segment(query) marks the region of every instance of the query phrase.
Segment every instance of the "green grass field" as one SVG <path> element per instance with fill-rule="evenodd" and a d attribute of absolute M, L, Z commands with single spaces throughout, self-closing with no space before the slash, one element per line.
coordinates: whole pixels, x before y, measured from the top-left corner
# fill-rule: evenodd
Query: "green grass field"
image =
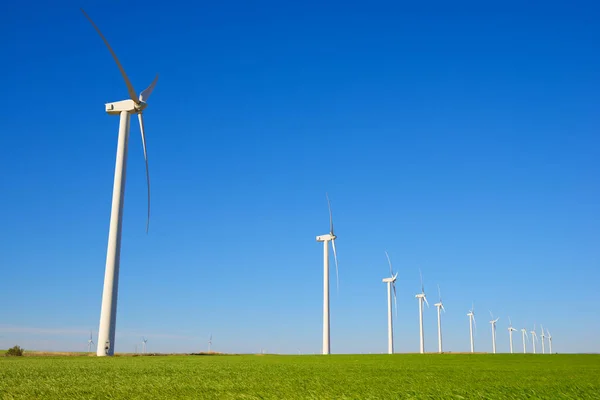
<path fill-rule="evenodd" d="M 264 399 L 380 399 L 384 398 L 455 399 L 471 398 L 484 399 L 600 399 L 600 355 L 483 355 L 453 354 L 435 355 L 400 354 L 394 355 L 270 356 L 246 355 L 234 356 L 157 356 L 104 358 L 88 357 L 0 357 L 0 399 Z"/>

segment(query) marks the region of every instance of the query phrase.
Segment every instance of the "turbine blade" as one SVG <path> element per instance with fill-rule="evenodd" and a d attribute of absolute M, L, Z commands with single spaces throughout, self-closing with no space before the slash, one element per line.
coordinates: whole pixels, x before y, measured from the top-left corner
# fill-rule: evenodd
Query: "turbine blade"
<path fill-rule="evenodd" d="M 327 193 L 326 192 L 326 197 L 327 199 L 329 212 L 330 222 L 330 233 L 333 237 L 334 233 L 334 229 L 332 217 L 332 213 L 330 200 Z"/>
<path fill-rule="evenodd" d="M 441 307 L 445 314 L 446 311 L 444 306 L 443 305 L 442 303 Z"/>
<path fill-rule="evenodd" d="M 139 100 L 142 102 L 147 102 L 152 92 L 153 91 L 158 79 L 158 73 L 155 78 L 149 86 L 141 92 L 139 96 Z"/>
<path fill-rule="evenodd" d="M 130 98 L 137 104 L 139 102 L 137 98 L 136 93 L 129 79 L 126 74 L 124 69 L 112 48 L 100 30 L 87 13 L 81 7 L 81 10 L 84 15 L 90 22 L 102 39 L 110 52 L 118 67 L 125 81 Z"/>
<path fill-rule="evenodd" d="M 439 299 L 440 303 L 442 303 L 441 293 L 440 286 L 438 283 L 437 287 L 438 285 L 438 289 Z"/>
<path fill-rule="evenodd" d="M 396 281 L 392 282 L 393 291 L 394 295 L 395 310 L 396 318 L 397 316 L 397 296 L 396 291 L 395 282 Z"/>
<path fill-rule="evenodd" d="M 138 116 L 140 126 L 142 142 L 145 162 L 146 170 L 147 186 L 148 208 L 147 216 L 146 233 L 148 233 L 150 213 L 150 185 L 149 170 L 147 154 L 147 150 L 145 134 L 143 119 L 143 114 L 140 112 Z"/>
<path fill-rule="evenodd" d="M 422 293 L 424 293 L 424 287 L 422 275 L 421 268 L 419 268 L 420 278 Z"/>
<path fill-rule="evenodd" d="M 336 282 L 338 293 L 339 291 L 339 280 L 338 265 L 336 249 L 335 244 L 335 240 L 331 240 L 334 257 L 335 264 L 336 270 Z"/>
<path fill-rule="evenodd" d="M 425 302 L 426 303 L 428 308 L 429 308 L 429 304 L 425 295 L 423 298 Z"/>
<path fill-rule="evenodd" d="M 385 254 L 387 258 L 390 269 L 390 275 L 393 276 L 393 271 L 392 266 L 389 255 L 386 249 Z"/>

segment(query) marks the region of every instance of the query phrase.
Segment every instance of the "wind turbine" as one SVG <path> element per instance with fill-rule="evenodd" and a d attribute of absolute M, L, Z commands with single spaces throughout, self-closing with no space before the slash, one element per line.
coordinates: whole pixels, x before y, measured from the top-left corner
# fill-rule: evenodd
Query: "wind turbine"
<path fill-rule="evenodd" d="M 421 293 L 419 293 L 415 296 L 419 302 L 419 311 L 420 333 L 420 353 L 423 354 L 424 352 L 424 340 L 423 317 L 423 302 L 427 302 L 426 303 L 429 308 L 429 304 L 426 298 L 422 276 L 421 270 L 419 268 L 421 283 Z"/>
<path fill-rule="evenodd" d="M 212 341 L 212 334 L 211 332 L 208 342 L 208 353 L 212 352 L 211 351 Z"/>
<path fill-rule="evenodd" d="M 513 332 L 518 330 L 512 327 L 512 323 L 510 319 L 510 317 L 508 317 L 509 321 L 509 326 L 508 328 L 510 340 L 510 353 L 513 354 Z"/>
<path fill-rule="evenodd" d="M 438 329 L 438 350 L 441 355 L 442 352 L 442 340 L 441 319 L 441 310 L 445 311 L 442 301 L 440 288 L 438 283 L 438 286 L 439 302 L 433 305 L 437 307 Z"/>
<path fill-rule="evenodd" d="M 528 337 L 527 332 L 525 328 L 521 329 L 522 334 L 523 346 L 523 352 L 524 354 L 527 353 L 526 348 L 526 337 Z"/>
<path fill-rule="evenodd" d="M 535 323 L 534 325 L 534 329 L 531 331 L 530 332 L 532 336 L 531 337 L 532 339 L 533 353 L 536 354 L 536 347 L 537 335 L 535 329 Z"/>
<path fill-rule="evenodd" d="M 490 309 L 490 313 L 492 320 L 490 321 L 492 328 L 492 340 L 493 350 L 493 354 L 496 354 L 496 324 L 499 319 L 499 317 L 494 320 L 493 314 L 492 313 Z"/>
<path fill-rule="evenodd" d="M 143 343 L 143 353 L 146 354 L 146 344 L 148 340 L 148 339 L 144 337 L 142 341 Z"/>
<path fill-rule="evenodd" d="M 541 325 L 541 331 L 542 331 L 541 335 L 542 353 L 543 354 L 545 354 L 545 337 L 546 337 L 543 329 L 543 325 Z"/>
<path fill-rule="evenodd" d="M 328 234 L 321 235 L 316 237 L 316 242 L 324 242 L 324 289 L 323 312 L 323 341 L 322 354 L 330 354 L 330 317 L 329 313 L 330 309 L 329 304 L 329 242 L 331 242 L 333 251 L 336 269 L 336 279 L 338 290 L 339 290 L 338 268 L 338 264 L 335 243 L 336 236 L 335 236 L 334 231 L 330 201 L 328 195 L 326 194 L 329 209 L 330 231 Z"/>
<path fill-rule="evenodd" d="M 552 354 L 552 337 L 549 331 L 548 330 L 548 335 L 549 349 L 549 353 Z"/>
<path fill-rule="evenodd" d="M 114 356 L 118 289 L 122 225 L 126 171 L 127 154 L 130 126 L 130 118 L 131 114 L 137 114 L 141 132 L 142 143 L 146 167 L 146 175 L 148 195 L 148 212 L 146 226 L 146 234 L 148 230 L 150 213 L 150 183 L 144 126 L 142 112 L 147 106 L 147 101 L 155 86 L 158 76 L 154 79 L 150 86 L 141 92 L 138 97 L 118 58 L 106 39 L 94 22 L 83 9 L 81 11 L 90 22 L 102 39 L 110 52 L 125 81 L 130 99 L 106 104 L 105 109 L 109 115 L 119 115 L 120 119 L 114 181 L 112 204 L 104 282 L 98 339 L 97 356 Z"/>
<path fill-rule="evenodd" d="M 474 346 L 473 329 L 474 324 L 476 329 L 476 324 L 474 312 L 474 304 L 472 304 L 472 307 L 467 316 L 469 316 L 470 325 L 470 345 L 471 353 L 474 353 Z"/>
<path fill-rule="evenodd" d="M 88 353 L 92 352 L 91 351 L 91 348 L 94 343 L 92 337 L 92 330 L 90 333 L 90 337 L 88 341 Z"/>
<path fill-rule="evenodd" d="M 395 307 L 396 315 L 397 317 L 397 310 L 396 289 L 395 284 L 397 277 L 398 273 L 394 274 L 393 271 L 391 261 L 386 250 L 385 252 L 388 262 L 390 269 L 390 278 L 384 278 L 382 281 L 387 284 L 388 310 L 388 354 L 393 354 L 393 329 L 392 306 L 392 297 L 391 293 L 393 287 L 393 295 Z"/>

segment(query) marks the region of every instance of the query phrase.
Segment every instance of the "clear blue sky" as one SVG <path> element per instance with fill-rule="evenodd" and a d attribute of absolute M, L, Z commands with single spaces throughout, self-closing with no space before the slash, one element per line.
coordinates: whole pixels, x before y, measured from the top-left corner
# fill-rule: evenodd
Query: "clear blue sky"
<path fill-rule="evenodd" d="M 399 274 L 396 350 L 418 351 L 418 316 L 419 266 L 432 305 L 439 282 L 447 310 L 444 316 L 445 350 L 465 351 L 469 348 L 467 312 L 474 300 L 478 327 L 476 350 L 491 351 L 490 309 L 498 316 L 498 351 L 508 351 L 507 316 L 519 328 L 542 324 L 552 332 L 556 352 L 600 352 L 597 300 L 600 278 L 599 96 L 600 90 L 600 6 L 597 2 L 484 5 L 436 2 L 421 6 L 390 3 L 304 2 L 221 2 L 181 5 L 166 2 L 116 6 L 87 1 L 46 4 L 8 2 L 0 15 L 1 75 L 0 117 L 0 271 L 0 349 L 17 343 L 29 349 L 84 350 L 90 329 L 97 335 L 112 191 L 118 119 L 105 113 L 103 103 L 127 98 L 126 88 L 105 46 L 78 8 L 83 5 L 113 45 L 138 92 L 161 74 L 145 115 L 153 199 L 149 235 L 145 233 L 146 195 L 143 157 L 137 124 L 132 124 L 126 189 L 116 351 L 131 351 L 147 335 L 149 351 L 202 351 L 212 331 L 214 350 L 230 352 L 320 352 L 322 325 L 322 245 L 314 237 L 329 231 L 325 191 L 332 200 L 340 265 L 340 292 L 331 287 L 332 353 L 386 352 L 386 289 L 381 280 L 389 273 L 383 250 L 387 249 Z M 436 350 L 436 318 L 433 306 L 425 314 L 426 350 Z"/>

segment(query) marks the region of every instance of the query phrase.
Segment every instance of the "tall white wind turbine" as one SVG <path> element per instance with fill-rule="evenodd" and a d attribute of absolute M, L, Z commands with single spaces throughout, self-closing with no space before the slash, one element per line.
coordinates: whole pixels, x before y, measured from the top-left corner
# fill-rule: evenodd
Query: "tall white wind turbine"
<path fill-rule="evenodd" d="M 445 313 L 445 308 L 444 308 L 441 296 L 441 292 L 439 284 L 438 285 L 439 302 L 433 305 L 437 308 L 438 330 L 438 351 L 441 355 L 442 351 L 442 339 L 441 320 L 441 313 L 442 309 Z"/>
<path fill-rule="evenodd" d="M 521 330 L 522 334 L 523 348 L 523 352 L 524 354 L 527 353 L 526 348 L 526 342 L 527 332 L 525 328 L 524 328 L 522 329 Z"/>
<path fill-rule="evenodd" d="M 316 237 L 316 241 L 324 243 L 324 290 L 323 313 L 323 339 L 322 354 L 330 354 L 330 317 L 329 294 L 329 243 L 331 241 L 336 269 L 336 279 L 338 290 L 339 286 L 338 264 L 335 243 L 336 237 L 334 233 L 334 228 L 333 224 L 331 206 L 328 195 L 326 194 L 328 203 L 330 224 L 330 233 L 322 235 Z"/>
<path fill-rule="evenodd" d="M 388 354 L 393 354 L 394 350 L 393 345 L 393 328 L 392 305 L 392 288 L 395 307 L 396 314 L 397 316 L 397 308 L 396 289 L 395 284 L 397 277 L 398 273 L 394 274 L 393 271 L 391 262 L 387 250 L 385 252 L 388 262 L 390 269 L 390 277 L 382 279 L 382 281 L 387 284 L 388 311 Z"/>
<path fill-rule="evenodd" d="M 421 270 L 419 268 L 421 283 L 421 292 L 415 296 L 419 302 L 419 316 L 420 338 L 420 353 L 423 354 L 424 352 L 424 338 L 423 315 L 423 302 L 425 302 L 429 308 L 429 304 L 426 298 Z"/>
<path fill-rule="evenodd" d="M 550 332 L 548 330 L 548 335 L 549 349 L 549 353 L 552 354 L 552 337 Z"/>
<path fill-rule="evenodd" d="M 543 325 L 541 325 L 541 340 L 542 354 L 545 354 L 545 339 L 546 337 L 543 329 Z"/>
<path fill-rule="evenodd" d="M 508 327 L 510 343 L 510 353 L 513 354 L 513 332 L 518 330 L 512 327 L 512 323 L 510 319 L 510 317 L 508 317 L 509 321 L 509 327 Z"/>
<path fill-rule="evenodd" d="M 499 319 L 499 317 L 494 320 L 494 318 L 492 313 L 490 310 L 490 314 L 492 319 L 490 322 L 492 329 L 492 342 L 493 354 L 496 354 L 496 324 Z"/>
<path fill-rule="evenodd" d="M 534 323 L 534 328 L 531 332 L 530 330 L 532 340 L 533 352 L 535 355 L 536 353 L 536 341 L 538 341 L 537 334 L 535 330 L 535 325 Z"/>
<path fill-rule="evenodd" d="M 469 324 L 470 330 L 470 349 L 471 353 L 474 353 L 474 341 L 473 332 L 474 324 L 476 329 L 476 324 L 474 312 L 474 304 L 473 304 L 467 315 L 469 318 L 470 326 Z"/>
<path fill-rule="evenodd" d="M 92 352 L 91 351 L 91 349 L 94 344 L 92 336 L 92 330 L 90 333 L 90 337 L 88 341 L 88 353 Z"/>
<path fill-rule="evenodd" d="M 146 233 L 148 231 L 150 212 L 150 182 L 148 168 L 147 150 L 142 112 L 147 107 L 147 101 L 155 86 L 158 76 L 154 79 L 150 86 L 141 92 L 138 97 L 118 58 L 106 39 L 94 22 L 82 9 L 83 13 L 103 40 L 119 69 L 127 87 L 129 99 L 105 104 L 105 110 L 110 115 L 120 115 L 120 121 L 114 180 L 112 204 L 104 282 L 97 349 L 97 356 L 114 356 L 118 289 L 122 225 L 126 171 L 127 154 L 130 126 L 130 118 L 131 114 L 137 114 L 141 132 L 142 143 L 146 167 L 146 175 L 148 195 L 148 212 L 146 226 Z"/>

